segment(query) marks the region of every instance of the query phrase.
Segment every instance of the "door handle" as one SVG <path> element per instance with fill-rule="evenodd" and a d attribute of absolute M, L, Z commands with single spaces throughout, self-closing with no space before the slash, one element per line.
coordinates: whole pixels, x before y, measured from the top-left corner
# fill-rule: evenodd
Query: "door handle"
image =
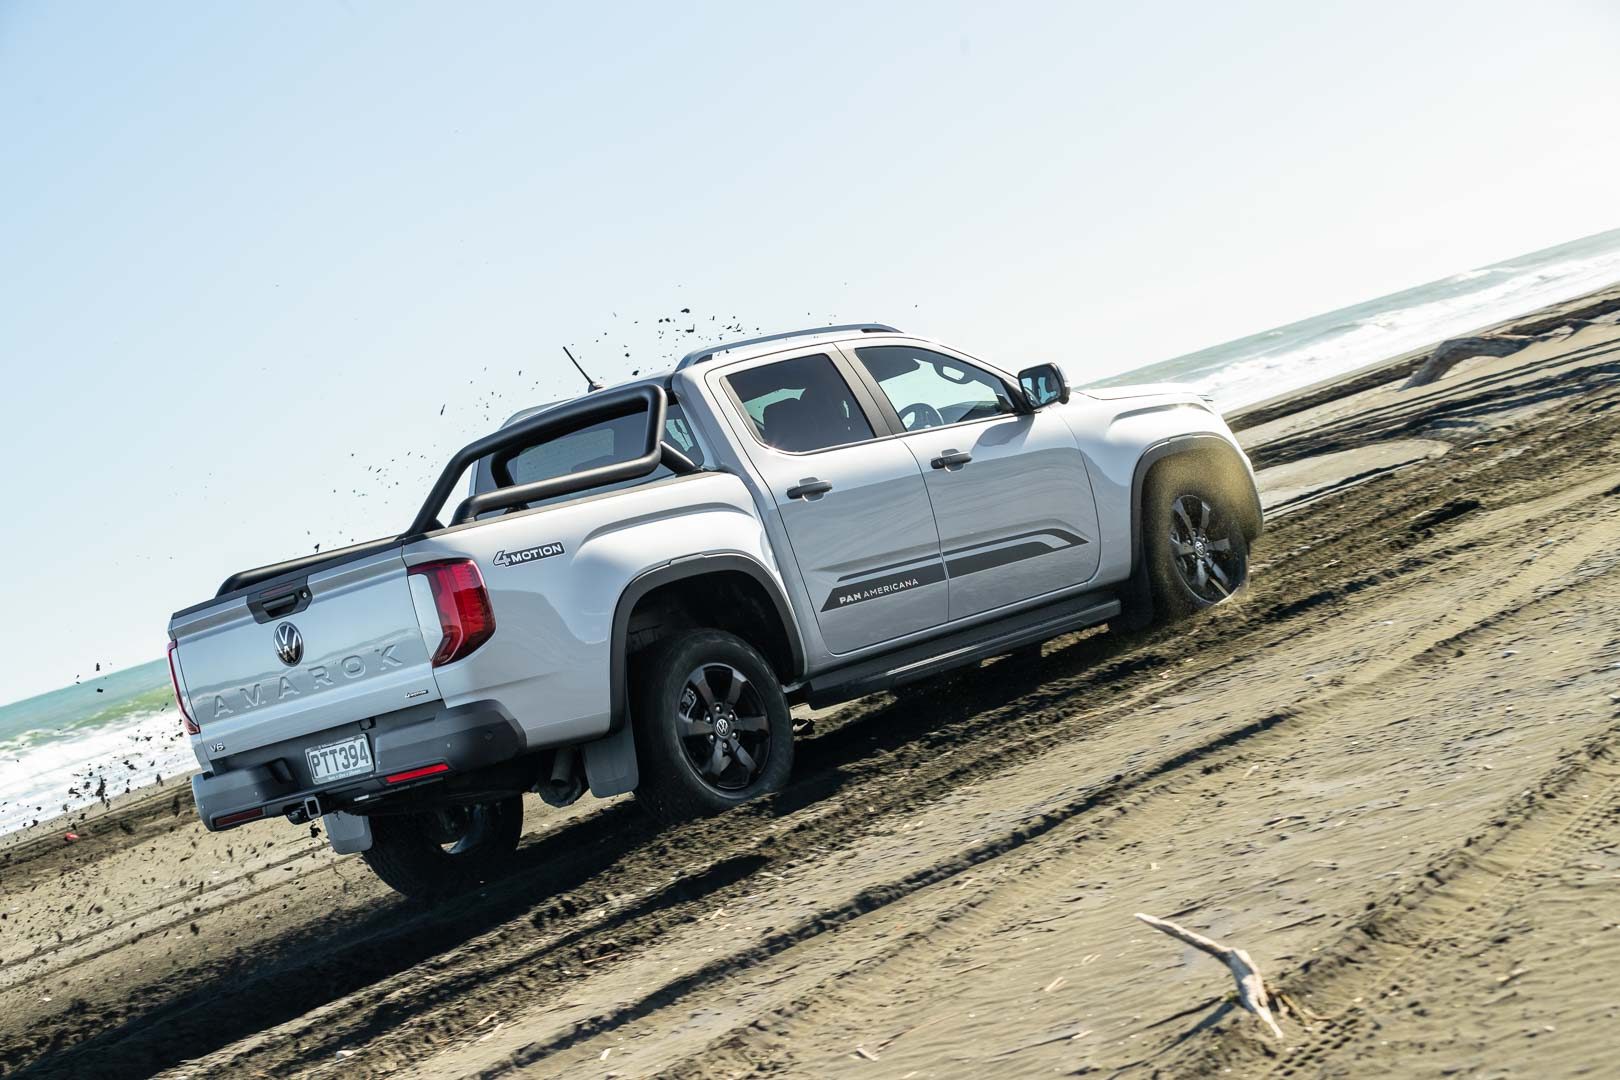
<path fill-rule="evenodd" d="M 964 465 L 972 461 L 971 454 L 952 449 L 946 451 L 941 455 L 933 459 L 931 464 L 934 469 L 945 469 Z"/>
<path fill-rule="evenodd" d="M 811 477 L 802 479 L 798 485 L 787 489 L 786 496 L 790 499 L 799 499 L 821 495 L 833 489 L 834 484 Z"/>

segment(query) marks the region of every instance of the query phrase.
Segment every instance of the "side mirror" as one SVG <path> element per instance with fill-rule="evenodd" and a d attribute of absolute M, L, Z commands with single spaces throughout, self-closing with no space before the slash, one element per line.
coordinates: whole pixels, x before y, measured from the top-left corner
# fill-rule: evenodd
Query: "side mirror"
<path fill-rule="evenodd" d="M 1029 367 L 1019 373 L 1020 386 L 1031 408 L 1037 409 L 1054 402 L 1067 403 L 1070 399 L 1070 390 L 1062 371 L 1054 364 L 1049 363 Z"/>

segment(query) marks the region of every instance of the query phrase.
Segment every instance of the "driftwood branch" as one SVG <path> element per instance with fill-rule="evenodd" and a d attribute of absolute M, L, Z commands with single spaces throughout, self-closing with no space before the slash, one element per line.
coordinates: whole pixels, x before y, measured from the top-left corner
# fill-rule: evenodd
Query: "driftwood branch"
<path fill-rule="evenodd" d="M 1433 383 L 1462 360 L 1476 356 L 1503 357 L 1516 352 L 1537 340 L 1536 336 L 1524 335 L 1499 334 L 1446 340 L 1436 347 L 1432 354 L 1401 388 L 1408 389 Z"/>
<path fill-rule="evenodd" d="M 1266 1024 L 1277 1038 L 1283 1038 L 1283 1034 L 1273 1015 L 1271 1007 L 1272 997 L 1268 992 L 1261 974 L 1245 950 L 1228 946 L 1184 928 L 1172 922 L 1138 912 L 1135 917 L 1147 924 L 1213 957 L 1227 966 L 1235 981 L 1240 1004 Z"/>

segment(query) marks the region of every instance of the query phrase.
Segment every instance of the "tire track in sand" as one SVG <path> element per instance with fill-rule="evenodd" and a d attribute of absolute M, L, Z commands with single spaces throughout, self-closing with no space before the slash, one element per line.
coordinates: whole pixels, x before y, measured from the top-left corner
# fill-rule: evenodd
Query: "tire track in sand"
<path fill-rule="evenodd" d="M 1265 743 L 1294 741 L 1300 726 L 1344 723 L 1344 716 L 1377 693 L 1388 694 L 1390 672 L 1384 671 L 1304 710 L 1264 736 L 1211 757 L 1197 770 L 1185 770 L 1121 803 L 1077 836 L 1057 833 L 1008 855 L 993 891 L 944 905 L 924 927 L 895 942 L 879 938 L 855 966 L 834 970 L 807 987 L 798 987 L 792 1000 L 751 1016 L 680 1062 L 670 1071 L 679 1076 L 744 1075 L 754 1068 L 800 1067 L 792 1055 L 795 1044 L 825 1046 L 827 1031 L 850 1027 L 850 1018 L 874 1015 L 917 982 L 937 977 L 944 962 L 982 958 L 981 943 L 1030 924 L 1029 917 L 1062 910 L 1062 904 L 1078 899 L 1087 869 L 1106 862 L 1109 851 L 1131 850 L 1166 827 L 1147 810 L 1155 799 L 1197 800 L 1200 788 L 1215 791 L 1230 787 L 1232 769 L 1269 750 Z M 1491 851 L 1493 863 L 1557 829 L 1561 815 L 1532 816 L 1529 809 L 1555 797 L 1562 808 L 1590 807 L 1568 836 L 1571 843 L 1604 826 L 1608 802 L 1591 793 L 1614 787 L 1612 749 L 1618 730 L 1611 726 L 1540 778 L 1501 812 L 1496 824 L 1428 867 L 1419 882 L 1428 883 L 1459 859 L 1470 862 Z M 1498 613 L 1488 613 L 1469 629 L 1445 637 L 1401 663 L 1401 677 L 1414 682 L 1426 681 L 1437 650 L 1450 654 L 1454 646 L 1504 622 Z M 1547 603 L 1601 575 L 1575 574 L 1550 589 L 1535 581 L 1523 591 L 1538 593 L 1532 605 L 1506 609 L 1526 620 Z M 1556 862 L 1569 843 L 1544 850 L 1542 862 L 1524 867 L 1517 891 L 1474 913 L 1486 928 L 1502 905 L 1525 892 L 1537 866 Z M 862 1046 L 877 1052 L 911 1033 L 907 1027 Z M 1228 1062 L 1214 1055 L 1187 1072 L 1202 1076 Z M 1436 941 L 1444 944 L 1465 931 L 1462 921 L 1453 921 Z M 1254 1042 L 1246 1017 L 1235 1024 L 1235 1037 Z M 1300 996 L 1312 991 L 1284 979 L 1284 985 Z M 815 1061 L 814 1071 L 826 1072 L 829 1062 Z M 952 979 L 985 963 L 955 970 Z M 1052 1034 L 1069 1038 L 1076 1028 Z M 802 1028 L 819 1029 L 807 1038 Z"/>
<path fill-rule="evenodd" d="M 558 1036 L 524 1047 L 480 1075 L 498 1075 L 515 1068 L 567 1069 L 568 1063 L 595 1056 L 598 1039 L 699 994 L 708 995 L 738 972 L 748 973 L 787 951 L 813 945 L 820 936 L 971 871 L 983 872 L 1008 856 L 1021 866 L 1004 887 L 1015 904 L 1025 892 L 1028 872 L 1044 860 L 1055 857 L 1060 868 L 1092 857 L 1089 845 L 1083 855 L 1069 852 L 1071 836 L 1045 834 L 1061 829 L 1093 828 L 1087 814 L 1107 807 L 1125 816 L 1106 815 L 1106 822 L 1125 821 L 1125 832 L 1105 823 L 1097 827 L 1110 845 L 1127 842 L 1132 814 L 1143 803 L 1187 786 L 1220 783 L 1207 778 L 1257 751 L 1246 743 L 1282 724 L 1292 728 L 1329 722 L 1387 682 L 1398 671 L 1419 682 L 1428 676 L 1418 667 L 1441 643 L 1454 644 L 1475 628 L 1494 626 L 1505 612 L 1524 611 L 1530 601 L 1551 601 L 1576 582 L 1569 571 L 1590 557 L 1599 543 L 1589 537 L 1559 549 L 1559 556 L 1516 576 L 1505 590 L 1488 590 L 1484 602 L 1465 606 L 1422 638 L 1367 668 L 1331 695 L 1302 710 L 1274 715 L 1226 732 L 1130 776 L 1125 783 L 1101 787 L 1080 800 L 1046 813 L 1038 828 L 1015 831 L 1001 841 L 979 847 L 888 887 L 880 904 L 862 896 L 846 908 L 824 911 L 814 924 L 797 927 L 762 950 L 733 955 L 659 987 L 638 1000 Z M 773 1060 L 780 1064 L 784 1045 L 769 1033 L 802 1009 L 838 998 L 840 1008 L 863 980 L 850 970 L 833 970 L 795 1002 L 757 1013 L 686 1061 L 695 1076 L 716 1065 L 715 1054 L 738 1053 L 737 1066 Z M 907 947 L 920 950 L 914 962 L 926 968 L 946 937 L 977 936 L 982 919 L 1004 916 L 980 911 L 975 900 L 951 905 L 939 918 L 941 928 L 907 936 L 905 947 L 879 941 L 873 954 L 863 954 L 858 971 L 866 972 L 904 958 Z M 998 901 L 990 909 L 1003 913 L 1008 904 Z M 760 1038 L 770 1047 L 749 1046 Z M 774 968 L 758 976 L 773 979 Z"/>

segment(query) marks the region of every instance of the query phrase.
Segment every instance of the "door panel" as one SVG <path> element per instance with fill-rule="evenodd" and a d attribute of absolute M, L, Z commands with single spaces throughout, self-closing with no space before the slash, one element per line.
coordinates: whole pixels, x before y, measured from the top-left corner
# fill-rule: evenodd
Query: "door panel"
<path fill-rule="evenodd" d="M 1096 511 L 1082 457 L 1066 424 L 1049 411 L 908 434 L 901 440 L 913 451 L 925 475 L 950 581 L 950 616 L 952 620 L 1085 582 L 1095 573 L 1100 557 Z M 935 469 L 931 462 L 952 451 L 969 454 L 971 462 Z"/>
<path fill-rule="evenodd" d="M 830 652 L 845 653 L 942 624 L 949 616 L 949 590 L 940 556 L 939 536 L 923 474 L 911 452 L 897 441 L 871 439 L 871 425 L 850 391 L 840 365 L 822 353 L 727 370 L 720 376 L 748 434 L 741 441 L 752 463 L 768 485 L 814 609 L 823 640 Z M 818 438 L 844 440 L 852 437 L 865 440 L 814 450 Z"/>
<path fill-rule="evenodd" d="M 919 347 L 878 345 L 852 349 L 871 390 L 892 408 L 894 421 L 909 429 L 899 440 L 914 453 L 929 493 L 950 583 L 949 616 L 953 620 L 1083 583 L 1094 575 L 1100 560 L 1097 516 L 1084 458 L 1068 426 L 1054 412 L 1014 413 L 1011 390 L 999 375 L 954 356 Z"/>

